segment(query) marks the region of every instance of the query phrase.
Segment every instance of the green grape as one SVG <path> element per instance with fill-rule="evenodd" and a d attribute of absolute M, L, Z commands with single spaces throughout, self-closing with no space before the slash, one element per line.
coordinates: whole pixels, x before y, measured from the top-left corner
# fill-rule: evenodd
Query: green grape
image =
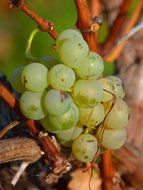
<path fill-rule="evenodd" d="M 52 87 L 60 90 L 67 91 L 72 87 L 75 81 L 75 75 L 74 71 L 70 68 L 62 64 L 59 64 L 55 66 L 50 70 L 48 77 L 49 83 Z"/>
<path fill-rule="evenodd" d="M 103 96 L 101 100 L 101 102 L 106 102 L 112 100 L 114 98 L 113 95 L 114 94 L 115 94 L 114 90 L 114 86 L 112 81 L 107 78 L 101 78 L 98 80 L 103 90 Z"/>
<path fill-rule="evenodd" d="M 49 84 L 48 83 L 48 69 L 43 65 L 39 63 L 32 63 L 28 65 L 27 65 L 24 69 L 22 73 L 22 83 L 25 87 L 27 89 L 31 91 L 42 91 L 47 88 Z"/>
<path fill-rule="evenodd" d="M 53 133 L 58 133 L 59 132 L 59 128 L 54 127 L 50 122 L 49 120 L 49 116 L 47 114 L 46 117 L 44 117 L 41 121 L 40 119 L 40 123 L 48 132 Z"/>
<path fill-rule="evenodd" d="M 44 107 L 43 105 L 43 101 L 45 94 L 45 92 L 35 92 L 25 91 L 22 95 L 20 99 L 20 107 L 21 111 L 25 117 L 30 118 L 28 119 L 39 120 L 45 117 L 47 113 L 47 112 Z"/>
<path fill-rule="evenodd" d="M 71 128 L 76 125 L 77 122 L 79 118 L 79 112 L 77 107 L 76 104 L 72 103 L 71 107 L 70 107 L 69 111 L 62 115 L 58 116 L 56 116 L 49 114 L 49 119 L 51 123 L 53 126 L 58 128 L 62 130 L 65 130 Z"/>
<path fill-rule="evenodd" d="M 108 76 L 107 78 L 113 82 L 114 90 L 115 94 L 117 98 L 122 99 L 125 97 L 125 93 L 122 83 L 121 79 L 117 77 L 113 76 Z"/>
<path fill-rule="evenodd" d="M 56 45 L 57 49 L 59 49 L 61 45 L 62 45 L 64 41 L 68 39 L 73 37 L 77 37 L 83 39 L 82 35 L 80 35 L 82 34 L 77 31 L 72 29 L 68 29 L 63 31 L 58 35 L 58 37 L 56 41 Z"/>
<path fill-rule="evenodd" d="M 111 101 L 103 102 L 102 101 L 102 105 L 104 109 L 105 116 L 109 113 L 112 108 L 113 104 L 113 100 L 109 100 Z"/>
<path fill-rule="evenodd" d="M 46 66 L 48 70 L 49 70 L 56 65 L 59 64 L 59 61 L 53 57 L 51 56 L 45 56 L 40 59 L 40 63 L 41 63 L 45 66 Z"/>
<path fill-rule="evenodd" d="M 67 66 L 73 68 L 75 68 L 83 62 L 87 55 L 89 50 L 87 43 L 82 39 L 77 37 L 72 37 L 72 38 L 65 40 L 61 46 L 60 47 L 59 52 L 59 56 L 63 63 Z"/>
<path fill-rule="evenodd" d="M 65 130 L 63 130 L 57 133 L 56 135 L 59 141 L 64 141 L 62 142 L 66 141 L 64 142 L 71 141 L 72 141 L 80 135 L 83 131 L 82 124 L 77 123 L 76 126 L 73 127 L 69 129 Z"/>
<path fill-rule="evenodd" d="M 72 100 L 70 96 L 67 92 L 61 91 L 54 89 L 49 90 L 47 93 L 46 93 L 44 101 L 44 105 L 46 109 L 48 112 L 49 113 L 58 116 L 56 115 L 61 115 L 65 113 L 69 110 L 72 103 Z"/>
<path fill-rule="evenodd" d="M 100 77 L 102 73 L 104 68 L 104 64 L 102 58 L 98 54 L 93 52 L 89 52 L 89 53 L 85 59 L 82 64 L 81 64 L 76 68 L 75 69 L 76 74 L 81 78 L 84 79 L 96 79 Z"/>
<path fill-rule="evenodd" d="M 93 159 L 97 151 L 98 147 L 97 141 L 95 137 L 96 136 L 94 136 L 90 134 L 82 134 L 74 140 L 72 146 L 72 152 L 75 158 L 80 161 L 83 162 L 88 163 L 86 162 L 91 162 Z"/>
<path fill-rule="evenodd" d="M 98 103 L 97 105 L 91 108 L 89 108 L 79 107 L 80 118 L 80 122 L 84 125 L 90 127 L 99 125 L 103 120 L 105 116 L 104 109 L 101 103 Z"/>
<path fill-rule="evenodd" d="M 124 128 L 122 129 L 118 129 L 114 130 L 110 129 L 104 129 L 104 131 L 102 135 L 101 128 L 102 127 L 100 127 L 97 132 L 96 136 L 98 137 L 99 142 L 101 142 L 101 145 L 105 148 L 113 150 L 120 148 L 124 144 L 126 140 L 127 134 L 126 130 Z"/>
<path fill-rule="evenodd" d="M 112 129 L 117 129 L 125 127 L 127 125 L 129 117 L 129 109 L 127 105 L 123 100 L 119 99 L 115 102 L 115 103 L 113 107 L 107 116 L 105 122 L 107 128 Z"/>
<path fill-rule="evenodd" d="M 22 67 L 18 67 L 13 73 L 10 79 L 10 83 L 13 89 L 18 92 L 21 93 L 23 93 L 25 90 L 26 92 L 26 90 L 22 83 L 21 79 L 21 75 L 24 68 L 24 66 L 20 66 Z"/>
<path fill-rule="evenodd" d="M 85 80 L 79 79 L 81 80 L 76 81 L 75 85 L 73 86 L 73 90 L 72 95 L 74 100 L 79 106 L 84 107 L 92 107 L 96 105 L 97 103 L 101 101 L 103 93 L 103 91 L 98 81 L 96 80 Z"/>

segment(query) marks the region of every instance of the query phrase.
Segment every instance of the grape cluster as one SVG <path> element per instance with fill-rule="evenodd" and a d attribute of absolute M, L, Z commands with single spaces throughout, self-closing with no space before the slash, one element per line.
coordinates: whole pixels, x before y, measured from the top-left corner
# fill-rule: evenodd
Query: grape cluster
<path fill-rule="evenodd" d="M 129 114 L 129 110 L 127 104 L 122 100 L 125 95 L 121 80 L 117 77 L 113 76 L 103 77 L 102 75 L 104 68 L 104 64 L 102 58 L 96 53 L 89 51 L 89 48 L 87 44 L 80 33 L 75 30 L 69 29 L 60 33 L 56 41 L 56 49 L 62 63 L 58 62 L 54 58 L 46 56 L 38 63 L 32 63 L 24 67 L 18 67 L 11 77 L 11 84 L 14 89 L 20 93 L 22 93 L 20 100 L 20 109 L 24 116 L 30 119 L 36 120 L 49 132 L 55 134 L 60 144 L 66 147 L 70 147 L 75 158 L 82 162 L 92 162 L 97 152 L 100 152 L 101 149 L 116 149 L 120 147 L 125 143 L 126 137 L 126 133 L 125 126 L 127 125 Z"/>

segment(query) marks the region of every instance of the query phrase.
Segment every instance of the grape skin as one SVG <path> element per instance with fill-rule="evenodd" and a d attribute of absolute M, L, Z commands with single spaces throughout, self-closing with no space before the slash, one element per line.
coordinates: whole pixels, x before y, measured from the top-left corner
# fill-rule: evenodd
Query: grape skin
<path fill-rule="evenodd" d="M 127 125 L 129 117 L 129 109 L 127 105 L 123 100 L 119 99 L 115 102 L 115 103 L 113 107 L 107 116 L 105 121 L 106 127 L 106 128 L 113 129 L 119 129 L 125 127 Z"/>
<path fill-rule="evenodd" d="M 70 107 L 69 111 L 62 115 L 58 116 L 56 116 L 49 114 L 49 119 L 51 123 L 53 126 L 58 128 L 62 130 L 70 129 L 71 128 L 76 125 L 77 122 L 79 118 L 79 112 L 77 107 L 76 104 L 72 103 L 71 107 Z"/>
<path fill-rule="evenodd" d="M 93 160 L 94 156 L 97 151 L 98 147 L 97 141 L 95 137 L 96 136 L 94 136 L 90 134 L 83 134 L 81 135 L 74 140 L 72 146 L 72 152 L 75 158 L 80 161 L 83 162 L 88 163 L 86 162 L 91 162 Z"/>
<path fill-rule="evenodd" d="M 72 38 L 65 40 L 61 46 L 60 47 L 59 52 L 59 56 L 63 63 L 64 64 L 69 67 L 74 68 L 75 68 L 79 65 L 82 64 L 82 63 L 86 57 L 88 53 L 89 49 L 87 44 L 83 39 L 75 37 L 72 37 Z"/>
<path fill-rule="evenodd" d="M 66 130 L 62 130 L 57 133 L 56 135 L 58 139 L 61 143 L 62 140 L 63 142 L 72 141 L 80 135 L 83 131 L 82 125 L 78 123 L 77 124 L 77 125 L 71 128 Z"/>
<path fill-rule="evenodd" d="M 104 64 L 102 59 L 98 54 L 93 52 L 89 52 L 87 56 L 83 62 L 82 64 L 81 64 L 76 68 L 75 69 L 76 74 L 81 78 L 84 79 L 96 79 L 100 77 L 102 73 L 104 68 Z"/>
<path fill-rule="evenodd" d="M 23 66 L 16 68 L 16 69 L 13 73 L 10 79 L 10 83 L 13 89 L 18 92 L 21 93 L 23 93 L 25 90 L 26 92 L 26 90 L 23 84 L 22 85 L 21 76 L 22 72 L 24 68 L 24 66 Z"/>
<path fill-rule="evenodd" d="M 74 71 L 70 68 L 62 64 L 59 64 L 55 66 L 50 70 L 48 77 L 49 84 L 54 88 L 65 91 L 68 91 L 73 85 L 75 81 L 75 75 Z"/>
<path fill-rule="evenodd" d="M 45 92 L 35 92 L 25 91 L 22 95 L 20 99 L 20 107 L 21 111 L 25 117 L 30 118 L 28 119 L 39 120 L 45 117 L 47 113 L 47 112 L 44 107 L 43 104 L 43 99 L 45 95 Z"/>
<path fill-rule="evenodd" d="M 77 31 L 72 29 L 67 29 L 63 31 L 58 35 L 57 41 L 56 39 L 56 44 L 57 50 L 60 48 L 64 41 L 70 38 L 75 37 L 83 39 L 82 35 L 80 35 L 82 34 Z"/>
<path fill-rule="evenodd" d="M 103 120 L 105 116 L 104 110 L 102 105 L 103 104 L 99 103 L 97 105 L 91 108 L 89 108 L 79 107 L 80 118 L 80 122 L 84 125 L 90 127 L 96 126 L 100 124 Z"/>
<path fill-rule="evenodd" d="M 79 79 L 81 80 L 76 81 L 73 87 L 73 89 L 72 96 L 77 105 L 83 107 L 92 107 L 96 105 L 97 103 L 101 101 L 103 95 L 103 91 L 98 81 L 96 80 L 85 80 Z"/>
<path fill-rule="evenodd" d="M 34 91 L 42 91 L 47 88 L 49 84 L 48 81 L 48 69 L 43 65 L 39 63 L 32 63 L 28 65 L 23 69 L 21 77 L 22 81 L 23 86 L 24 85 L 27 90 Z"/>
<path fill-rule="evenodd" d="M 100 127 L 97 132 L 96 136 L 97 136 L 99 143 L 101 140 L 101 145 L 105 148 L 113 150 L 120 148 L 124 144 L 126 140 L 127 134 L 126 130 L 124 128 L 122 129 L 118 129 L 114 130 L 110 129 L 104 129 L 103 136 L 101 136 L 101 127 Z"/>
<path fill-rule="evenodd" d="M 69 110 L 72 103 L 72 100 L 70 96 L 67 92 L 61 91 L 54 89 L 49 90 L 47 93 L 46 93 L 44 101 L 44 105 L 46 109 L 48 112 L 49 113 L 55 115 L 61 115 L 65 113 Z"/>

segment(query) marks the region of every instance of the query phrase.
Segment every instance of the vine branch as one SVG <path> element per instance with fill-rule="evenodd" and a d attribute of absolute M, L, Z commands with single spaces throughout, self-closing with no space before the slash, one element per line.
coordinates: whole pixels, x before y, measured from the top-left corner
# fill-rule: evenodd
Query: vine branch
<path fill-rule="evenodd" d="M 97 42 L 96 31 L 97 33 L 96 29 L 94 30 L 93 26 L 94 24 L 92 20 L 92 17 L 89 11 L 89 10 L 86 0 L 75 0 L 75 3 L 77 10 L 78 17 L 77 22 L 77 26 L 81 31 L 83 35 L 84 38 L 88 44 L 91 51 L 98 51 L 97 46 Z"/>

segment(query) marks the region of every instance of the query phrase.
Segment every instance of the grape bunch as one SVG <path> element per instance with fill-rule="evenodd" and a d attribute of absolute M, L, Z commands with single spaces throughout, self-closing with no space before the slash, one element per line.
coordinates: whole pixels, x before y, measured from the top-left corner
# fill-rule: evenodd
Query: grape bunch
<path fill-rule="evenodd" d="M 95 155 L 102 152 L 102 150 L 107 149 L 114 150 L 120 148 L 125 142 L 127 134 L 125 128 L 128 122 L 129 114 L 129 110 L 127 105 L 123 99 L 125 95 L 121 80 L 118 77 L 112 76 L 103 77 L 102 75 L 104 68 L 104 64 L 102 58 L 97 53 L 89 51 L 89 47 L 79 32 L 71 29 L 67 29 L 60 33 L 56 41 L 56 50 L 60 58 L 61 62 L 54 59 L 56 58 L 46 56 L 38 61 L 40 62 L 33 62 L 23 68 L 23 66 L 16 69 L 11 78 L 11 85 L 16 91 L 22 94 L 20 98 L 20 108 L 23 115 L 27 118 L 37 120 L 42 127 L 50 133 L 55 134 L 58 141 L 62 146 L 71 148 L 73 156 L 78 160 L 85 163 L 94 161 Z"/>

